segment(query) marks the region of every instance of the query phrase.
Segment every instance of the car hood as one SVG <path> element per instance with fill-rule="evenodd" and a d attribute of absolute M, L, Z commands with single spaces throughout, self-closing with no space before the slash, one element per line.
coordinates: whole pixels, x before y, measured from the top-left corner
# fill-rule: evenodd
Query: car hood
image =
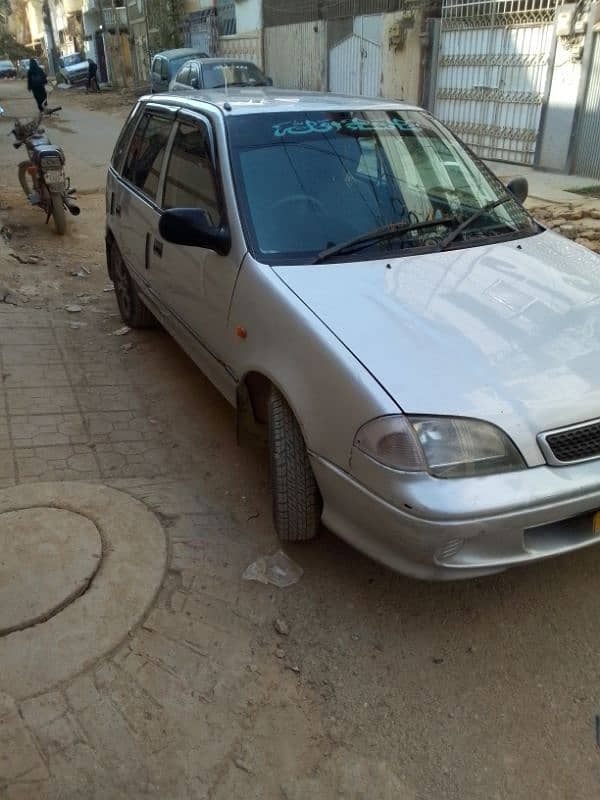
<path fill-rule="evenodd" d="M 596 254 L 549 231 L 524 239 L 445 252 L 379 261 L 274 268 L 278 275 L 360 361 L 406 413 L 458 415 L 490 420 L 506 431 L 518 445 L 530 465 L 544 462 L 535 437 L 541 431 L 600 417 L 600 259 Z"/>

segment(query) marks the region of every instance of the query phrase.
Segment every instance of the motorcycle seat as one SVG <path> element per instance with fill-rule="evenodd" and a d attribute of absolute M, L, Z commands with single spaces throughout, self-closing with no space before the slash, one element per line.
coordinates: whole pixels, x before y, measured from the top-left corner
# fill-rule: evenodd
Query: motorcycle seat
<path fill-rule="evenodd" d="M 42 134 L 43 135 L 35 135 L 28 138 L 27 142 L 30 147 L 36 148 L 41 145 L 46 145 L 50 144 L 50 140 L 47 136 Z"/>
<path fill-rule="evenodd" d="M 32 150 L 31 159 L 37 161 L 43 158 L 55 157 L 59 159 L 61 164 L 65 163 L 64 151 L 58 146 L 47 143 L 37 143 L 37 141 Z"/>

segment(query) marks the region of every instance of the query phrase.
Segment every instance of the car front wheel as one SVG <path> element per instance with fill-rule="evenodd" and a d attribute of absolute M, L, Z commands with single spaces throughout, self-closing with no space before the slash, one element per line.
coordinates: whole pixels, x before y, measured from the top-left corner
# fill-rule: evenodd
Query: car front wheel
<path fill-rule="evenodd" d="M 290 407 L 280 392 L 273 388 L 269 397 L 268 416 L 269 442 L 274 524 L 280 540 L 290 542 L 308 540 L 314 538 L 319 533 L 322 504 L 321 496 L 311 466 L 305 442 L 299 425 Z"/>

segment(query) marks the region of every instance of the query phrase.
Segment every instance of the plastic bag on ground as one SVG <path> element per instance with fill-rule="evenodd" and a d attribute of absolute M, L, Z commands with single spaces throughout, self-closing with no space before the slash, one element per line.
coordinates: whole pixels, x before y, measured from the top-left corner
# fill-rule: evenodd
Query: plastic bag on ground
<path fill-rule="evenodd" d="M 262 556 L 250 565 L 245 571 L 242 576 L 243 580 L 256 581 L 266 584 L 271 584 L 280 588 L 285 588 L 295 584 L 299 581 L 303 574 L 303 569 L 290 558 L 282 550 L 278 550 L 277 552 L 269 556 Z"/>

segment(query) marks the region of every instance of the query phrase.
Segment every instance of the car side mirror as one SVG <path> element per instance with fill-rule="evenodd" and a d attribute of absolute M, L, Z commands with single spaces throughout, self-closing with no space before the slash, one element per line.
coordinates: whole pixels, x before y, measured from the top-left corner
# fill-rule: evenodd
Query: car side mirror
<path fill-rule="evenodd" d="M 177 208 L 165 211 L 162 215 L 159 222 L 159 234 L 166 241 L 173 244 L 210 249 L 221 255 L 226 255 L 231 247 L 231 237 L 228 228 L 224 226 L 217 227 L 212 224 L 204 211 L 200 209 Z"/>
<path fill-rule="evenodd" d="M 527 179 L 523 177 L 518 177 L 511 180 L 507 185 L 508 190 L 520 203 L 524 203 L 528 196 L 529 187 Z"/>
<path fill-rule="evenodd" d="M 191 87 L 194 89 L 199 89 L 199 83 L 198 78 L 193 78 L 191 82 Z"/>
<path fill-rule="evenodd" d="M 270 77 L 266 77 L 266 85 L 270 87 L 274 86 L 273 85 L 273 79 Z"/>

